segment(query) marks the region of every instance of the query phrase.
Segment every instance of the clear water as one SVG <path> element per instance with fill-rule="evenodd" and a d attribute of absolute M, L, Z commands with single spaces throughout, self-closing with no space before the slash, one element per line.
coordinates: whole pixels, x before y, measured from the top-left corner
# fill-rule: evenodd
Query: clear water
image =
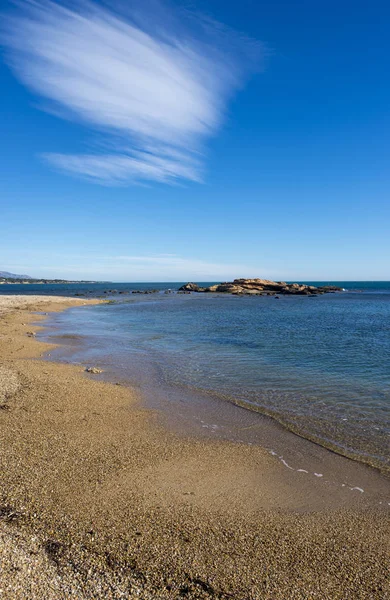
<path fill-rule="evenodd" d="M 185 385 L 218 393 L 227 400 L 270 415 L 297 433 L 341 453 L 389 471 L 390 425 L 390 282 L 343 282 L 346 292 L 312 298 L 306 297 L 243 297 L 207 294 L 178 295 L 161 293 L 148 296 L 115 296 L 119 303 L 66 311 L 55 317 L 55 323 L 62 333 L 84 336 L 95 362 L 116 365 L 126 375 L 136 354 L 138 361 L 143 356 L 157 365 L 165 381 L 172 385 Z M 115 290 L 140 288 L 141 284 L 115 284 Z M 145 287 L 176 288 L 175 284 L 142 284 Z M 39 286 L 43 293 L 54 293 L 45 286 Z M 110 286 L 93 290 L 98 295 Z M 66 286 L 59 293 L 70 293 Z"/>

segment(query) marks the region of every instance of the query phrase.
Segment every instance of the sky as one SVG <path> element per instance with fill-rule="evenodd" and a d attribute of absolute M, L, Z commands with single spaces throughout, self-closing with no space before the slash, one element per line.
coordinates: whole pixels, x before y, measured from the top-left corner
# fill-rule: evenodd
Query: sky
<path fill-rule="evenodd" d="M 123 281 L 216 281 L 244 277 L 309 281 L 390 280 L 390 81 L 390 5 L 383 1 L 202 0 L 184 1 L 136 0 L 129 2 L 2 0 L 0 12 L 0 120 L 1 142 L 0 181 L 0 269 L 37 277 Z"/>

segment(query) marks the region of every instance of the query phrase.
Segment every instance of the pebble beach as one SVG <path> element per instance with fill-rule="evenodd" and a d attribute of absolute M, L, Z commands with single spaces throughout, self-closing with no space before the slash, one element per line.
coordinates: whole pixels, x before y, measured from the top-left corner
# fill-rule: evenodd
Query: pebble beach
<path fill-rule="evenodd" d="M 389 599 L 390 530 L 389 505 L 371 505 L 362 494 L 330 494 L 322 481 L 316 482 L 311 493 L 297 483 L 297 477 L 260 446 L 176 434 L 164 427 L 157 412 L 144 407 L 139 390 L 98 380 L 98 374 L 79 366 L 47 361 L 52 346 L 34 338 L 49 312 L 58 311 L 95 302 L 72 298 L 41 296 L 4 296 L 0 298 L 0 597 L 5 599 L 130 598 L 158 599 L 209 598 L 246 600 L 367 599 Z"/>

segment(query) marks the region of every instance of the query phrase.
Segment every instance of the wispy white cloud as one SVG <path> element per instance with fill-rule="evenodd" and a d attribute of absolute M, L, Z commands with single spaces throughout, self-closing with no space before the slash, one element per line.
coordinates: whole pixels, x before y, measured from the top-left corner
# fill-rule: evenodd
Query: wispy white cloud
<path fill-rule="evenodd" d="M 8 49 L 9 61 L 18 77 L 32 90 L 50 101 L 44 108 L 67 118 L 77 119 L 94 131 L 103 133 L 110 151 L 70 155 L 61 153 L 45 154 L 46 159 L 60 169 L 103 183 L 123 183 L 152 180 L 171 183 L 180 180 L 200 181 L 202 177 L 202 156 L 205 140 L 217 130 L 225 114 L 228 99 L 241 84 L 259 50 L 256 45 L 211 21 L 154 0 L 138 0 L 132 3 L 132 8 L 112 11 L 94 3 L 76 0 L 67 6 L 50 0 L 21 0 L 15 13 L 6 19 L 3 41 Z"/>
<path fill-rule="evenodd" d="M 140 180 L 153 180 L 166 183 L 172 183 L 179 179 L 187 179 L 199 182 L 199 170 L 200 164 L 189 156 L 182 155 L 182 160 L 171 158 L 162 154 L 158 156 L 147 152 L 135 151 L 130 155 L 121 154 L 81 155 L 66 155 L 54 153 L 43 155 L 47 161 L 62 170 L 77 174 L 82 174 L 85 178 L 94 180 L 103 184 L 125 183 L 129 181 Z"/>

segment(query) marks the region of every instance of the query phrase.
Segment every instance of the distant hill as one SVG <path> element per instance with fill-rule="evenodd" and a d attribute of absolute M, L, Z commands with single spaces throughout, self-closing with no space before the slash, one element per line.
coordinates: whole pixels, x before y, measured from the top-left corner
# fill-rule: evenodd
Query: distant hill
<path fill-rule="evenodd" d="M 56 284 L 82 284 L 105 283 L 112 283 L 110 282 L 106 282 L 88 281 L 84 280 L 80 281 L 71 280 L 55 279 L 51 279 L 35 278 L 28 275 L 19 274 L 15 274 L 8 272 L 4 271 L 0 271 L 0 285 L 8 284 L 6 285 L 23 284 L 29 285 L 34 284 L 47 284 L 51 285 Z"/>
<path fill-rule="evenodd" d="M 30 276 L 22 274 L 16 274 L 4 271 L 0 271 L 0 278 L 15 279 L 33 279 Z"/>

